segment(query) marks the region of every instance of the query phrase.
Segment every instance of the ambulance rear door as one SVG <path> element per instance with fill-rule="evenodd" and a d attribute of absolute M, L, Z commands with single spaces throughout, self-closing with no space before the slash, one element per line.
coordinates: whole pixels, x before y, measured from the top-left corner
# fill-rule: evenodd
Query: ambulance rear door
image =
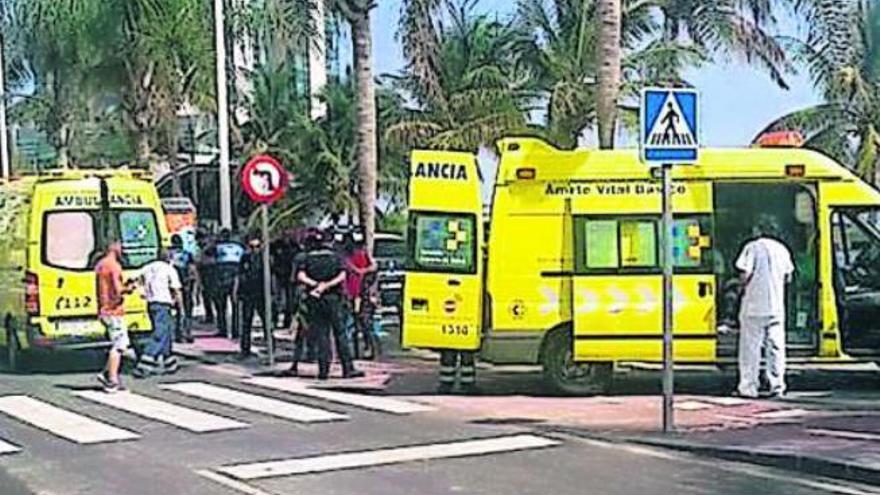
<path fill-rule="evenodd" d="M 408 234 L 407 238 L 408 264 L 404 288 L 402 328 L 402 342 L 404 347 L 469 350 L 477 350 L 480 346 L 483 304 L 483 233 L 480 179 L 475 155 L 469 153 L 416 150 L 411 157 Z"/>

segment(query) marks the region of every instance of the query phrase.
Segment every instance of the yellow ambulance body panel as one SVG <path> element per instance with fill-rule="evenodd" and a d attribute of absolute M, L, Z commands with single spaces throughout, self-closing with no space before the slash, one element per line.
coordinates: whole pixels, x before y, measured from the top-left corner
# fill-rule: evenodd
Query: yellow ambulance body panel
<path fill-rule="evenodd" d="M 168 244 L 158 193 L 149 178 L 138 172 L 123 170 L 75 170 L 0 182 L 0 196 L 12 208 L 0 217 L 0 224 L 8 223 L 6 228 L 15 234 L 1 239 L 0 271 L 4 276 L 0 291 L 0 313 L 5 331 L 0 334 L 0 344 L 10 352 L 30 350 L 73 349 L 107 346 L 105 330 L 97 318 L 98 306 L 94 267 L 110 235 L 123 243 L 123 265 L 126 278 L 135 278 L 143 265 L 157 257 L 160 246 Z M 142 295 L 136 292 L 125 299 L 125 326 L 134 338 L 148 336 L 151 327 Z"/>
<path fill-rule="evenodd" d="M 509 138 L 498 142 L 500 157 L 489 218 L 485 282 L 479 299 L 486 302 L 480 351 L 483 358 L 496 363 L 561 363 L 574 369 L 581 363 L 611 363 L 623 361 L 660 361 L 662 347 L 661 184 L 651 168 L 640 162 L 637 150 L 560 150 L 534 138 Z M 675 268 L 673 291 L 675 357 L 678 362 L 709 363 L 735 359 L 738 273 L 733 262 L 760 217 L 771 215 L 785 233 L 781 239 L 791 249 L 796 267 L 795 281 L 789 286 L 787 320 L 789 353 L 792 359 L 844 359 L 850 356 L 880 354 L 880 329 L 865 328 L 880 315 L 880 193 L 845 168 L 819 153 L 801 149 L 703 149 L 698 164 L 674 168 L 673 193 Z M 477 211 L 463 186 L 455 192 L 414 175 L 410 193 L 410 210 L 417 213 L 443 201 L 444 210 L 473 215 Z M 430 290 L 417 270 L 407 274 L 403 329 L 403 342 L 415 347 L 454 348 L 456 341 L 439 334 L 426 345 L 411 339 L 412 293 Z M 420 232 L 410 230 L 409 245 L 420 241 Z"/>

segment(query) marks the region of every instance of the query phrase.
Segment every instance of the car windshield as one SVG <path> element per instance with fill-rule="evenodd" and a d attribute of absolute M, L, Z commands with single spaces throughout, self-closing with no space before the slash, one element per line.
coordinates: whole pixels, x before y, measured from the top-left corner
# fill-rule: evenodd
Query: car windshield
<path fill-rule="evenodd" d="M 406 243 L 401 239 L 376 239 L 374 245 L 374 257 L 384 259 L 403 260 L 406 256 Z"/>
<path fill-rule="evenodd" d="M 43 248 L 43 260 L 45 264 L 58 268 L 76 270 L 85 270 L 93 268 L 101 253 L 99 234 L 99 211 L 54 211 L 47 213 L 45 221 L 45 242 Z M 123 267 L 127 269 L 138 269 L 158 256 L 160 241 L 156 217 L 153 211 L 147 210 L 126 209 L 113 211 L 113 219 L 117 229 L 116 234 L 123 244 Z"/>

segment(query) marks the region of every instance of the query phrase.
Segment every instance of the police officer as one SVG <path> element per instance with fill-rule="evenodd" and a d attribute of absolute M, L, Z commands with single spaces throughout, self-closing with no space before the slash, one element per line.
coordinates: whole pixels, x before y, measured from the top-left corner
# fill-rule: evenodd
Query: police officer
<path fill-rule="evenodd" d="M 342 367 L 344 379 L 364 376 L 363 372 L 355 369 L 344 334 L 342 301 L 343 297 L 342 290 L 346 275 L 342 261 L 330 247 L 324 234 L 316 231 L 307 240 L 306 247 L 307 253 L 298 269 L 297 280 L 303 285 L 306 322 L 316 342 L 319 367 L 318 379 L 328 379 L 330 366 L 330 344 L 331 332 L 337 342 L 337 351 Z"/>
<path fill-rule="evenodd" d="M 230 229 L 223 229 L 220 233 L 218 241 L 213 248 L 216 289 L 214 294 L 215 308 L 218 325 L 218 334 L 225 337 L 229 328 L 227 321 L 227 306 L 232 303 L 232 318 L 231 337 L 234 339 L 238 338 L 238 313 L 237 302 L 233 296 L 235 286 L 240 273 L 240 265 L 246 250 L 241 244 L 233 240 Z"/>
<path fill-rule="evenodd" d="M 447 350 L 440 351 L 440 384 L 438 390 L 439 393 L 451 393 L 454 388 L 456 380 L 456 375 L 459 374 L 459 382 L 463 393 L 472 393 L 476 391 L 476 376 L 475 355 L 474 351 Z"/>
<path fill-rule="evenodd" d="M 171 239 L 170 263 L 176 271 L 181 284 L 181 297 L 183 308 L 178 308 L 177 315 L 177 323 L 175 327 L 175 342 L 183 342 L 192 343 L 191 328 L 193 312 L 193 293 L 197 275 L 195 268 L 195 260 L 193 254 L 185 249 L 182 237 L 176 233 Z"/>
<path fill-rule="evenodd" d="M 242 259 L 240 276 L 236 286 L 234 299 L 240 300 L 242 304 L 242 310 L 240 320 L 240 353 L 239 357 L 243 359 L 251 356 L 251 338 L 252 324 L 255 312 L 262 321 L 265 317 L 265 301 L 263 292 L 264 287 L 262 241 L 258 236 L 252 236 L 248 243 L 248 251 Z M 271 328 L 269 324 L 264 321 L 264 328 Z"/>

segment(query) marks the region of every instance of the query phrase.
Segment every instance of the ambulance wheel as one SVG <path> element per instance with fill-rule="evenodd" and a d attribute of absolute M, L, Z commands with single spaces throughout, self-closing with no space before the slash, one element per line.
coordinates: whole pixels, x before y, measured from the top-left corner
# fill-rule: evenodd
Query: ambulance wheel
<path fill-rule="evenodd" d="M 557 329 L 548 334 L 545 340 L 542 355 L 542 366 L 545 380 L 552 390 L 559 394 L 577 396 L 586 396 L 604 393 L 610 389 L 613 375 L 613 363 L 575 363 L 573 356 L 573 350 L 571 333 L 566 329 Z"/>

